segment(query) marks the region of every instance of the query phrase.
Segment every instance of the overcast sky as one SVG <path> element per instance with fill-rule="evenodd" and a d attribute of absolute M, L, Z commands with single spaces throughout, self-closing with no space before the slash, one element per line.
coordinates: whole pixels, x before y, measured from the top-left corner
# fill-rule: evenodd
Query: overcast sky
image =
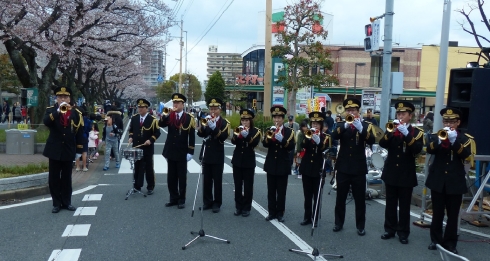
<path fill-rule="evenodd" d="M 259 20 L 259 12 L 265 11 L 265 0 L 167 0 L 171 8 L 180 8 L 176 16 L 177 21 L 184 15 L 184 30 L 188 31 L 187 47 L 189 51 L 187 61 L 187 68 L 189 72 L 197 76 L 200 81 L 207 80 L 206 62 L 208 45 L 218 45 L 218 52 L 232 52 L 241 53 L 259 42 L 257 32 L 264 20 Z M 393 42 L 398 43 L 402 47 L 421 47 L 421 45 L 440 44 L 440 36 L 444 0 L 397 0 L 394 5 L 394 14 Z M 329 37 L 331 45 L 362 45 L 364 37 L 364 26 L 369 23 L 369 17 L 382 15 L 385 10 L 385 0 L 324 0 L 321 11 L 334 15 Z M 464 8 L 469 10 L 467 5 L 477 1 L 471 0 L 452 0 L 451 11 L 450 41 L 458 41 L 460 46 L 476 46 L 473 37 L 463 31 L 459 23 L 464 22 L 464 17 L 454 10 Z M 179 73 L 179 50 L 178 39 L 174 38 L 167 46 L 167 79 L 172 75 Z M 300 0 L 273 0 L 273 10 L 281 9 Z M 489 31 L 484 28 L 478 16 L 478 12 L 473 12 L 472 17 L 481 34 L 488 36 Z M 200 39 L 216 19 L 231 2 L 230 6 L 203 39 L 197 44 Z M 176 26 L 170 29 L 171 36 L 180 36 L 180 28 Z M 384 20 L 381 20 L 381 34 L 383 39 Z M 486 9 L 490 11 L 490 2 Z M 183 63 L 183 73 L 186 68 Z"/>

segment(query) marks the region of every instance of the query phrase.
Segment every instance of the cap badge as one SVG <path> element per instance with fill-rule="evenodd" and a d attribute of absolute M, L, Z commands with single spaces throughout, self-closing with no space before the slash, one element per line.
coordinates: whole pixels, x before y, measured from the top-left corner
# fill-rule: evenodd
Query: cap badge
<path fill-rule="evenodd" d="M 446 112 L 446 114 L 451 115 L 453 114 L 453 111 L 450 109 L 449 108 Z"/>

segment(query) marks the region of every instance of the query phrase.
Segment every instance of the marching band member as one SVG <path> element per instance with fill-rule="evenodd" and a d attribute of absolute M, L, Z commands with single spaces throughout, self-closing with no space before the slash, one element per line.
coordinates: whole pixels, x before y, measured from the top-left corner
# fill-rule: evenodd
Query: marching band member
<path fill-rule="evenodd" d="M 385 232 L 380 239 L 388 239 L 393 237 L 398 233 L 399 241 L 403 244 L 408 244 L 408 237 L 410 233 L 410 209 L 413 187 L 417 186 L 416 167 L 416 158 L 423 147 L 423 130 L 412 126 L 410 124 L 415 108 L 413 104 L 406 101 L 395 103 L 397 119 L 392 123 L 388 123 L 384 136 L 379 142 L 380 146 L 388 150 L 388 155 L 385 162 L 381 178 L 384 181 L 386 189 L 386 201 L 384 226 Z"/>
<path fill-rule="evenodd" d="M 159 126 L 164 128 L 168 126 L 168 134 L 162 154 L 167 161 L 168 170 L 167 183 L 170 196 L 169 202 L 164 205 L 167 207 L 178 205 L 178 209 L 184 209 L 186 198 L 187 162 L 191 160 L 194 154 L 195 140 L 195 121 L 192 115 L 183 111 L 186 100 L 185 96 L 179 93 L 172 94 L 173 106 L 173 110 L 169 110 L 167 115 L 162 115 L 159 122 Z"/>
<path fill-rule="evenodd" d="M 133 143 L 133 147 L 139 146 L 138 148 L 143 149 L 143 158 L 134 163 L 135 174 L 134 179 L 135 180 L 134 187 L 136 190 L 140 191 L 144 183 L 144 172 L 146 176 L 148 195 L 152 194 L 155 187 L 155 176 L 153 162 L 154 144 L 160 135 L 160 131 L 157 119 L 153 116 L 148 114 L 148 107 L 150 107 L 150 102 L 142 98 L 137 100 L 138 114 L 133 115 L 130 120 L 129 131 L 129 138 L 128 142 L 129 144 Z"/>
<path fill-rule="evenodd" d="M 84 140 L 83 133 L 83 119 L 82 114 L 78 109 L 74 108 L 71 99 L 71 88 L 59 87 L 54 90 L 57 102 L 55 106 L 47 107 L 45 113 L 43 121 L 45 126 L 49 128 L 49 135 L 43 153 L 43 155 L 49 159 L 49 174 L 48 179 L 50 192 L 53 203 L 52 213 L 57 213 L 63 208 L 74 212 L 77 209 L 71 204 L 72 188 L 72 168 L 73 160 L 80 157 L 83 151 L 83 144 Z"/>
<path fill-rule="evenodd" d="M 366 209 L 365 204 L 366 180 L 367 166 L 365 150 L 365 145 L 372 145 L 375 140 L 373 128 L 371 124 L 361 120 L 359 113 L 361 105 L 360 101 L 353 98 L 344 100 L 343 105 L 347 114 L 346 121 L 342 123 L 338 123 L 336 129 L 332 131 L 332 138 L 340 140 L 340 148 L 335 166 L 337 173 L 336 172 L 337 191 L 335 211 L 335 225 L 332 231 L 337 232 L 343 229 L 345 218 L 345 213 L 346 209 L 345 204 L 350 187 L 351 188 L 355 203 L 356 226 L 358 235 L 365 236 L 365 213 Z M 352 122 L 347 122 L 349 117 L 353 117 Z"/>
<path fill-rule="evenodd" d="M 235 145 L 236 145 L 231 162 L 233 166 L 233 175 L 235 187 L 235 203 L 236 209 L 234 213 L 235 217 L 241 215 L 245 217 L 249 216 L 252 204 L 253 195 L 254 175 L 256 164 L 254 148 L 260 143 L 261 135 L 260 129 L 254 127 L 254 121 L 253 123 L 254 114 L 251 110 L 245 109 L 240 110 L 241 125 L 235 132 L 231 141 Z M 243 186 L 243 196 L 242 193 L 242 184 Z"/>
<path fill-rule="evenodd" d="M 439 244 L 453 253 L 457 254 L 456 248 L 458 239 L 457 230 L 459 220 L 458 217 L 463 195 L 467 192 L 466 182 L 465 177 L 464 160 L 476 154 L 476 145 L 471 135 L 462 133 L 458 128 L 461 122 L 462 113 L 459 109 L 453 108 L 446 108 L 439 111 L 443 119 L 444 129 L 435 134 L 430 135 L 431 140 L 427 146 L 427 153 L 432 154 L 434 158 L 433 162 L 429 168 L 429 173 L 426 181 L 426 185 L 431 191 L 431 197 L 433 209 L 433 215 L 430 230 L 431 243 L 428 248 L 431 250 L 436 250 L 436 244 Z M 445 231 L 443 235 L 443 221 L 446 210 L 447 216 L 447 222 Z"/>
<path fill-rule="evenodd" d="M 286 194 L 288 179 L 288 175 L 290 175 L 292 162 L 290 162 L 289 152 L 295 148 L 294 130 L 283 126 L 284 118 L 288 111 L 283 107 L 277 106 L 273 106 L 270 110 L 275 126 L 275 131 L 272 127 L 265 136 L 262 142 L 263 146 L 268 149 L 264 165 L 264 170 L 267 174 L 268 206 L 269 215 L 265 218 L 266 222 L 276 218 L 280 222 L 284 222 L 284 217 Z"/>
<path fill-rule="evenodd" d="M 305 149 L 304 157 L 302 159 L 303 164 L 300 165 L 299 171 L 302 176 L 303 189 L 304 195 L 304 220 L 299 224 L 304 225 L 312 224 L 313 216 L 317 202 L 317 198 L 320 184 L 320 175 L 324 175 L 323 170 L 323 166 L 324 160 L 323 153 L 331 144 L 330 135 L 326 134 L 321 131 L 323 125 L 324 119 L 320 112 L 311 112 L 309 116 L 311 123 L 312 129 L 305 136 L 301 143 L 301 147 Z M 315 221 L 315 227 L 318 221 L 318 212 Z"/>
<path fill-rule="evenodd" d="M 204 146 L 205 146 L 204 158 L 202 159 L 203 171 L 203 201 L 204 203 L 203 210 L 212 209 L 213 213 L 218 213 L 222 204 L 222 182 L 224 163 L 224 143 L 228 136 L 228 132 L 231 124 L 225 119 L 220 117 L 221 111 L 222 99 L 214 98 L 208 101 L 208 105 L 211 115 L 206 116 L 207 121 L 206 126 L 202 125 L 198 130 L 198 136 L 206 139 Z M 201 159 L 203 156 L 203 147 L 200 154 Z M 213 184 L 214 186 L 214 198 L 213 195 Z"/>

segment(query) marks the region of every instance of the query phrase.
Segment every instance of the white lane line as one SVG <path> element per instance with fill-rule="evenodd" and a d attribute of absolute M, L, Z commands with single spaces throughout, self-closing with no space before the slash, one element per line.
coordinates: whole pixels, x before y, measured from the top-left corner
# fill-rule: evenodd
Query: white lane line
<path fill-rule="evenodd" d="M 490 234 L 486 234 L 475 231 L 470 230 L 462 228 L 459 229 L 470 234 L 476 235 L 481 237 L 490 238 Z M 379 202 L 378 203 L 386 206 L 386 202 L 384 200 L 376 199 L 372 199 L 377 202 Z M 420 218 L 420 212 L 419 214 L 413 213 L 415 212 L 410 211 L 410 215 L 416 218 Z M 429 217 L 426 217 L 423 219 L 429 222 L 432 222 L 432 219 Z M 443 224 L 446 224 L 446 222 L 443 222 Z"/>
<path fill-rule="evenodd" d="M 82 249 L 62 249 L 64 250 L 58 249 L 54 249 L 56 250 L 53 250 L 48 260 L 49 261 L 76 261 L 79 259 L 81 252 Z"/>
<path fill-rule="evenodd" d="M 86 194 L 82 200 L 83 201 L 101 201 L 102 195 L 104 194 Z"/>
<path fill-rule="evenodd" d="M 62 237 L 85 236 L 88 236 L 88 233 L 91 225 L 89 224 L 77 224 L 75 225 L 68 225 L 62 235 Z"/>
<path fill-rule="evenodd" d="M 16 207 L 29 205 L 41 202 L 47 201 L 51 201 L 53 199 L 49 198 L 44 198 L 42 199 L 41 199 L 25 202 L 11 205 L 3 206 L 0 207 L 0 210 L 12 208 Z M 72 195 L 75 195 L 83 193 L 96 187 L 98 186 L 96 185 L 91 185 L 87 187 L 73 192 Z"/>
<path fill-rule="evenodd" d="M 269 222 L 274 226 L 288 238 L 298 247 L 302 250 L 308 252 L 312 252 L 314 249 L 310 246 L 303 240 L 286 226 L 283 223 L 279 222 L 275 219 L 270 221 Z M 267 210 L 266 210 L 260 205 L 255 201 L 253 199 L 252 203 L 252 207 L 255 209 L 265 218 L 268 214 Z M 315 259 L 313 255 L 307 255 L 311 258 L 315 260 L 327 260 L 320 256 Z"/>
<path fill-rule="evenodd" d="M 78 207 L 75 212 L 73 216 L 92 216 L 96 214 L 97 208 L 98 207 Z"/>
<path fill-rule="evenodd" d="M 201 166 L 196 160 L 192 159 L 187 164 L 187 169 L 189 173 L 199 173 L 201 170 Z"/>

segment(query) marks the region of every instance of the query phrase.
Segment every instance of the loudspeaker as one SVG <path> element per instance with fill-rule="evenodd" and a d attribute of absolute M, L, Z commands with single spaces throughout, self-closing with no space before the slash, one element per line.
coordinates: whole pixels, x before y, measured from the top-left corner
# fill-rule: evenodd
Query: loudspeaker
<path fill-rule="evenodd" d="M 455 107 L 461 110 L 463 114 L 461 117 L 461 123 L 459 127 L 462 131 L 467 133 L 475 138 L 478 155 L 490 155 L 490 117 L 488 117 L 490 110 L 490 68 L 463 68 L 461 69 L 452 69 L 450 72 L 447 107 Z"/>

